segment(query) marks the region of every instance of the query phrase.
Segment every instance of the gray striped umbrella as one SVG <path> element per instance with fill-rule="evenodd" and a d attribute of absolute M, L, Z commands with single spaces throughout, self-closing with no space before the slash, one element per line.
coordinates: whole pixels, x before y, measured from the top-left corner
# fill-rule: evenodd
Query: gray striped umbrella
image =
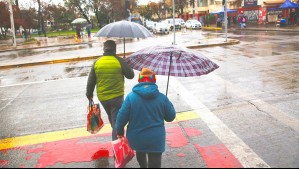
<path fill-rule="evenodd" d="M 142 38 L 153 37 L 153 35 L 148 29 L 141 25 L 133 22 L 125 21 L 127 20 L 121 20 L 123 21 L 119 21 L 112 23 L 109 24 L 100 29 L 94 36 L 95 37 L 114 37 L 123 38 L 124 40 L 124 58 L 125 56 L 125 38 Z"/>
<path fill-rule="evenodd" d="M 169 76 L 187 77 L 194 76 L 199 76 L 207 74 L 220 67 L 218 65 L 205 56 L 193 50 L 187 48 L 174 45 L 167 45 L 169 46 L 161 45 L 156 46 L 148 47 L 135 52 L 129 56 L 126 60 L 129 65 L 134 69 L 141 71 L 143 67 L 149 68 L 153 71 L 158 75 L 168 75 L 166 95 L 168 90 Z"/>

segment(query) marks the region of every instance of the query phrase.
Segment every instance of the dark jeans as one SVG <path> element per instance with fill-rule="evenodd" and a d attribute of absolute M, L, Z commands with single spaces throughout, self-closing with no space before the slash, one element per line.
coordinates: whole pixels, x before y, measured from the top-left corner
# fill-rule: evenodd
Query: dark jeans
<path fill-rule="evenodd" d="M 136 157 L 138 162 L 140 166 L 140 168 L 161 168 L 161 165 L 162 153 L 152 153 L 140 152 L 136 152 Z"/>
<path fill-rule="evenodd" d="M 117 137 L 116 132 L 114 128 L 115 125 L 118 112 L 122 105 L 124 101 L 124 96 L 119 96 L 119 97 L 109 100 L 105 101 L 101 101 L 101 103 L 105 110 L 108 116 L 109 121 L 113 130 L 112 133 L 112 140 L 117 140 Z"/>
<path fill-rule="evenodd" d="M 91 30 L 87 30 L 88 36 L 89 38 L 91 35 Z"/>

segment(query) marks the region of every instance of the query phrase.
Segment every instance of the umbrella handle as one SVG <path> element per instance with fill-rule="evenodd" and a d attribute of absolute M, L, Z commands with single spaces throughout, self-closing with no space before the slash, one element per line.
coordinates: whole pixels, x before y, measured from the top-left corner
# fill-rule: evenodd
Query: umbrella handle
<path fill-rule="evenodd" d="M 125 53 L 125 37 L 123 38 L 124 44 L 124 58 L 123 56 L 124 60 L 126 58 Z"/>
<path fill-rule="evenodd" d="M 171 68 L 172 61 L 173 53 L 171 52 L 170 58 L 170 62 L 168 75 L 167 86 L 166 92 L 166 96 L 167 96 L 168 90 L 169 80 Z"/>

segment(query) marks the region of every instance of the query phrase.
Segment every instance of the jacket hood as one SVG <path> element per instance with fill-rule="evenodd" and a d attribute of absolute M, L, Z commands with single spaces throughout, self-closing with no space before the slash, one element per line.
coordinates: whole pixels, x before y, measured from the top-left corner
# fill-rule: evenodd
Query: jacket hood
<path fill-rule="evenodd" d="M 132 90 L 134 90 L 132 91 L 139 95 L 143 98 L 150 99 L 157 97 L 159 93 L 158 87 L 155 83 L 149 82 L 142 82 L 134 86 Z"/>

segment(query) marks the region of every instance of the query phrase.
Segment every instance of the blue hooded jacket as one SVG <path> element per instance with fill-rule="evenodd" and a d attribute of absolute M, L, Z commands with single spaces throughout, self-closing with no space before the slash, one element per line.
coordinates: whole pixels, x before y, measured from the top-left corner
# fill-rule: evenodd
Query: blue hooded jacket
<path fill-rule="evenodd" d="M 132 149 L 141 152 L 165 152 L 166 133 L 164 124 L 164 120 L 170 122 L 174 120 L 176 116 L 176 113 L 173 105 L 165 95 L 159 92 L 158 87 L 155 83 L 141 82 L 133 87 L 133 91 L 129 93 L 124 102 L 121 108 L 118 113 L 115 127 L 118 134 L 123 135 L 124 133 L 124 126 L 128 123 L 126 134 L 126 136 Z"/>

